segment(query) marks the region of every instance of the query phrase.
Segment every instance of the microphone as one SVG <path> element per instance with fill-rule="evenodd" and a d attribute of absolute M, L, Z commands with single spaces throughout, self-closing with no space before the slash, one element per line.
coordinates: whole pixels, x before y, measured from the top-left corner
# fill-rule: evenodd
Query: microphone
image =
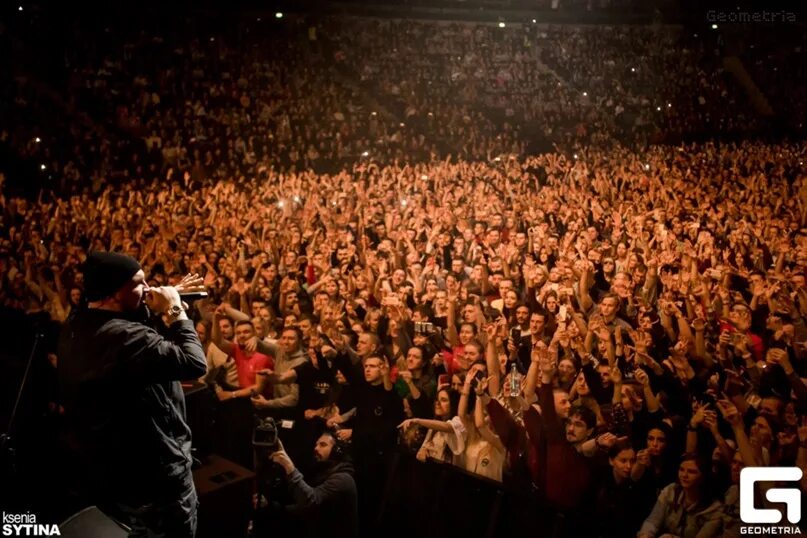
<path fill-rule="evenodd" d="M 187 303 L 208 298 L 208 293 L 203 291 L 201 292 L 185 292 L 179 293 L 181 300 Z"/>

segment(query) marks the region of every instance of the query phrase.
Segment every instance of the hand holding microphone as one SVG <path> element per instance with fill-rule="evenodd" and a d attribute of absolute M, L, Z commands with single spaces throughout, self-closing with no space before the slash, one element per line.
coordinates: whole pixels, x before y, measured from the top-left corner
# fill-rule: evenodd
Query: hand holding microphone
<path fill-rule="evenodd" d="M 146 293 L 145 300 L 146 305 L 154 312 L 161 314 L 166 314 L 174 307 L 178 307 L 182 310 L 182 302 L 178 290 L 172 286 L 151 287 Z"/>
<path fill-rule="evenodd" d="M 197 274 L 193 273 L 185 276 L 179 283 L 174 286 L 163 286 L 150 288 L 146 294 L 145 301 L 148 307 L 153 311 L 162 314 L 167 313 L 174 305 L 178 306 L 184 310 L 188 308 L 187 304 L 183 302 L 183 298 L 191 300 L 208 296 L 203 283 L 204 279 Z"/>

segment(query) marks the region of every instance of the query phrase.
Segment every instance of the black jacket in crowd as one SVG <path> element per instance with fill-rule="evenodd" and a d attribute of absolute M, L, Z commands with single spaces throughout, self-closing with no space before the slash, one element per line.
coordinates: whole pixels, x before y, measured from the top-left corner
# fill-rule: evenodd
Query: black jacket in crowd
<path fill-rule="evenodd" d="M 310 484 L 305 481 L 303 476 L 296 468 L 288 478 L 289 488 L 294 504 L 288 508 L 289 512 L 304 522 L 304 536 L 318 537 L 329 536 L 349 538 L 358 536 L 357 490 L 353 476 L 354 472 L 352 464 L 345 461 L 329 462 L 321 463 Z"/>
<path fill-rule="evenodd" d="M 339 355 L 334 362 L 336 368 L 342 372 L 349 384 L 348 388 L 355 400 L 356 412 L 352 425 L 353 431 L 352 443 L 357 455 L 362 454 L 366 456 L 370 454 L 382 455 L 396 446 L 398 432 L 397 427 L 405 417 L 403 407 L 403 402 L 394 389 L 386 390 L 383 384 L 373 385 L 366 382 L 364 378 L 351 363 L 347 356 Z M 356 460 L 356 464 L 360 465 L 365 462 Z"/>
<path fill-rule="evenodd" d="M 205 356 L 192 320 L 174 322 L 162 335 L 142 322 L 137 315 L 96 309 L 81 309 L 67 322 L 60 337 L 58 369 L 67 429 L 66 437 L 85 468 L 86 485 L 92 496 L 107 502 L 135 503 L 156 502 L 170 499 L 190 476 L 191 460 L 191 432 L 185 421 L 185 403 L 180 380 L 194 379 L 204 375 L 206 368 Z"/>

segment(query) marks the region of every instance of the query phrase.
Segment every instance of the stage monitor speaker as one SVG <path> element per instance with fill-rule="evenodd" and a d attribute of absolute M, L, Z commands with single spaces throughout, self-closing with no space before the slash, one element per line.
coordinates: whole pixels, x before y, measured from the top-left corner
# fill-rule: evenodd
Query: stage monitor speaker
<path fill-rule="evenodd" d="M 249 521 L 252 514 L 252 499 L 255 473 L 215 454 L 212 454 L 203 460 L 203 465 L 193 473 L 200 504 L 197 538 L 216 538 L 224 536 L 238 538 L 246 536 Z"/>
<path fill-rule="evenodd" d="M 58 526 L 61 538 L 127 538 L 129 534 L 127 529 L 121 526 L 102 512 L 95 506 L 91 506 L 73 515 Z"/>

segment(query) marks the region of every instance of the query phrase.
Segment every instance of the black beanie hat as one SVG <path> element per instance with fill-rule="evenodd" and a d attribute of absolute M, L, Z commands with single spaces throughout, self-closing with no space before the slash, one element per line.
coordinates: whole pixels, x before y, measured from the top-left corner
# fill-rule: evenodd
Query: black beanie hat
<path fill-rule="evenodd" d="M 140 264 L 133 258 L 124 254 L 98 251 L 94 251 L 89 254 L 84 264 L 85 296 L 89 302 L 100 300 L 112 296 L 138 272 L 141 268 Z"/>

